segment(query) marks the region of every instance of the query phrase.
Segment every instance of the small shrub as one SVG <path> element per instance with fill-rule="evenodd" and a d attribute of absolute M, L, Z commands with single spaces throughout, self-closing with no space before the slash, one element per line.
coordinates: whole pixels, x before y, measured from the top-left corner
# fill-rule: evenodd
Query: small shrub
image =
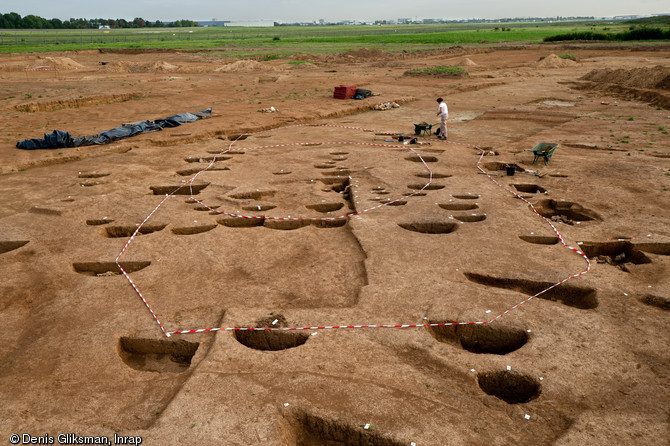
<path fill-rule="evenodd" d="M 457 66 L 438 66 L 434 67 L 419 69 L 414 69 L 405 71 L 404 76 L 434 76 L 439 77 L 462 76 L 468 76 L 467 71 L 461 67 Z"/>

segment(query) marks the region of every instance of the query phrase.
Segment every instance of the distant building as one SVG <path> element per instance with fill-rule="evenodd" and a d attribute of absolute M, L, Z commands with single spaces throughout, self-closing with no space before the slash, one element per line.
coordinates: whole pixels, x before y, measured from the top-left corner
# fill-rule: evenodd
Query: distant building
<path fill-rule="evenodd" d="M 274 27 L 274 21 L 270 20 L 258 20 L 256 21 L 228 21 L 223 25 L 226 26 L 249 27 Z"/>
<path fill-rule="evenodd" d="M 110 26 L 106 25 L 100 25 L 99 28 L 101 30 L 110 30 Z"/>
<path fill-rule="evenodd" d="M 221 21 L 214 19 L 210 21 L 198 21 L 199 26 L 208 27 L 216 27 L 225 26 L 226 23 L 229 23 L 229 21 Z"/>
<path fill-rule="evenodd" d="M 200 21 L 196 22 L 201 26 L 206 27 L 219 27 L 223 26 L 230 27 L 270 27 L 274 26 L 275 21 L 268 20 L 246 21 L 214 20 L 210 21 Z"/>

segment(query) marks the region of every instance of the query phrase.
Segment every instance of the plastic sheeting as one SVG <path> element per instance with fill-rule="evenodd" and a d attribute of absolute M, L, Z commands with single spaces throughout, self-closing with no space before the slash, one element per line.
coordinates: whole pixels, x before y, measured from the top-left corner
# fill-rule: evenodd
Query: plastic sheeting
<path fill-rule="evenodd" d="M 164 128 L 176 127 L 186 123 L 194 122 L 200 119 L 210 118 L 212 109 L 208 109 L 198 112 L 178 114 L 166 118 L 153 121 L 144 121 L 137 123 L 125 125 L 102 132 L 97 135 L 74 138 L 66 131 L 56 130 L 49 134 L 45 134 L 43 138 L 28 139 L 18 142 L 16 147 L 20 149 L 30 150 L 37 149 L 52 149 L 106 144 L 140 134 L 162 130 Z"/>

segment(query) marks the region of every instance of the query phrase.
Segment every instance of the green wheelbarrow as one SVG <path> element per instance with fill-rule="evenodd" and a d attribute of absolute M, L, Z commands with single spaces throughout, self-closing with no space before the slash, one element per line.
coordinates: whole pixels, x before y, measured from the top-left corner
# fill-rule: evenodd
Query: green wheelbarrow
<path fill-rule="evenodd" d="M 418 124 L 414 124 L 415 129 L 414 133 L 418 136 L 422 134 L 425 136 L 430 136 L 432 132 L 432 127 L 440 124 L 429 124 L 425 122 L 422 122 Z"/>
<path fill-rule="evenodd" d="M 533 149 L 525 149 L 525 151 L 529 151 L 533 152 L 534 156 L 533 164 L 535 164 L 539 158 L 543 158 L 545 166 L 549 164 L 550 159 L 558 145 L 559 144 L 553 143 L 543 143 L 545 142 L 537 144 Z"/>

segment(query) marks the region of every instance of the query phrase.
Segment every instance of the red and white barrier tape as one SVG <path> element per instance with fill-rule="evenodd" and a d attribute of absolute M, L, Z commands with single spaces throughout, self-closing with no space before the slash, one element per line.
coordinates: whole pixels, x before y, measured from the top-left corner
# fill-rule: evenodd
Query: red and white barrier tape
<path fill-rule="evenodd" d="M 160 208 L 169 198 L 175 195 L 177 191 L 188 186 L 191 200 L 218 214 L 241 218 L 279 220 L 338 220 L 365 213 L 413 196 L 425 190 L 432 182 L 432 172 L 422 156 L 412 148 L 404 145 L 394 145 L 374 143 L 341 141 L 289 143 L 237 149 L 233 149 L 233 144 L 244 135 L 240 135 L 237 140 L 231 142 L 229 146 L 213 157 L 211 161 L 205 168 L 198 172 L 183 185 L 177 188 L 165 197 L 138 226 L 114 261 L 148 309 L 163 333 L 168 337 L 174 334 L 185 334 L 224 331 L 289 331 L 335 329 L 348 328 L 409 328 L 466 325 L 485 325 L 494 322 L 525 303 L 574 278 L 588 273 L 590 269 L 590 263 L 587 256 L 582 252 L 566 244 L 562 236 L 550 220 L 540 215 L 531 203 L 515 192 L 501 185 L 479 166 L 485 152 L 482 151 L 476 167 L 488 177 L 493 183 L 509 192 L 529 205 L 533 212 L 548 223 L 565 247 L 582 256 L 587 264 L 586 270 L 570 276 L 527 298 L 489 320 L 483 321 L 433 323 L 421 324 L 365 324 L 299 327 L 220 327 L 200 329 L 167 331 L 162 324 L 148 302 L 130 276 L 120 265 L 119 261 L 143 226 Z M 360 211 L 353 212 L 334 217 L 281 217 L 246 215 L 216 210 L 194 197 L 192 187 L 194 181 L 201 173 L 210 169 L 216 161 L 217 157 L 232 151 L 250 150 L 309 145 L 363 145 L 376 147 L 408 149 L 417 155 L 429 173 L 429 181 L 420 190 Z M 341 126 L 326 124 L 300 124 L 281 127 L 272 130 L 277 130 L 293 127 L 305 126 L 342 128 L 370 132 L 380 132 L 359 127 Z M 482 150 L 475 145 L 449 141 L 437 140 L 446 143 L 462 145 Z M 396 133 L 388 132 L 383 132 L 390 135 Z M 264 133 L 270 130 L 255 133 Z"/>

